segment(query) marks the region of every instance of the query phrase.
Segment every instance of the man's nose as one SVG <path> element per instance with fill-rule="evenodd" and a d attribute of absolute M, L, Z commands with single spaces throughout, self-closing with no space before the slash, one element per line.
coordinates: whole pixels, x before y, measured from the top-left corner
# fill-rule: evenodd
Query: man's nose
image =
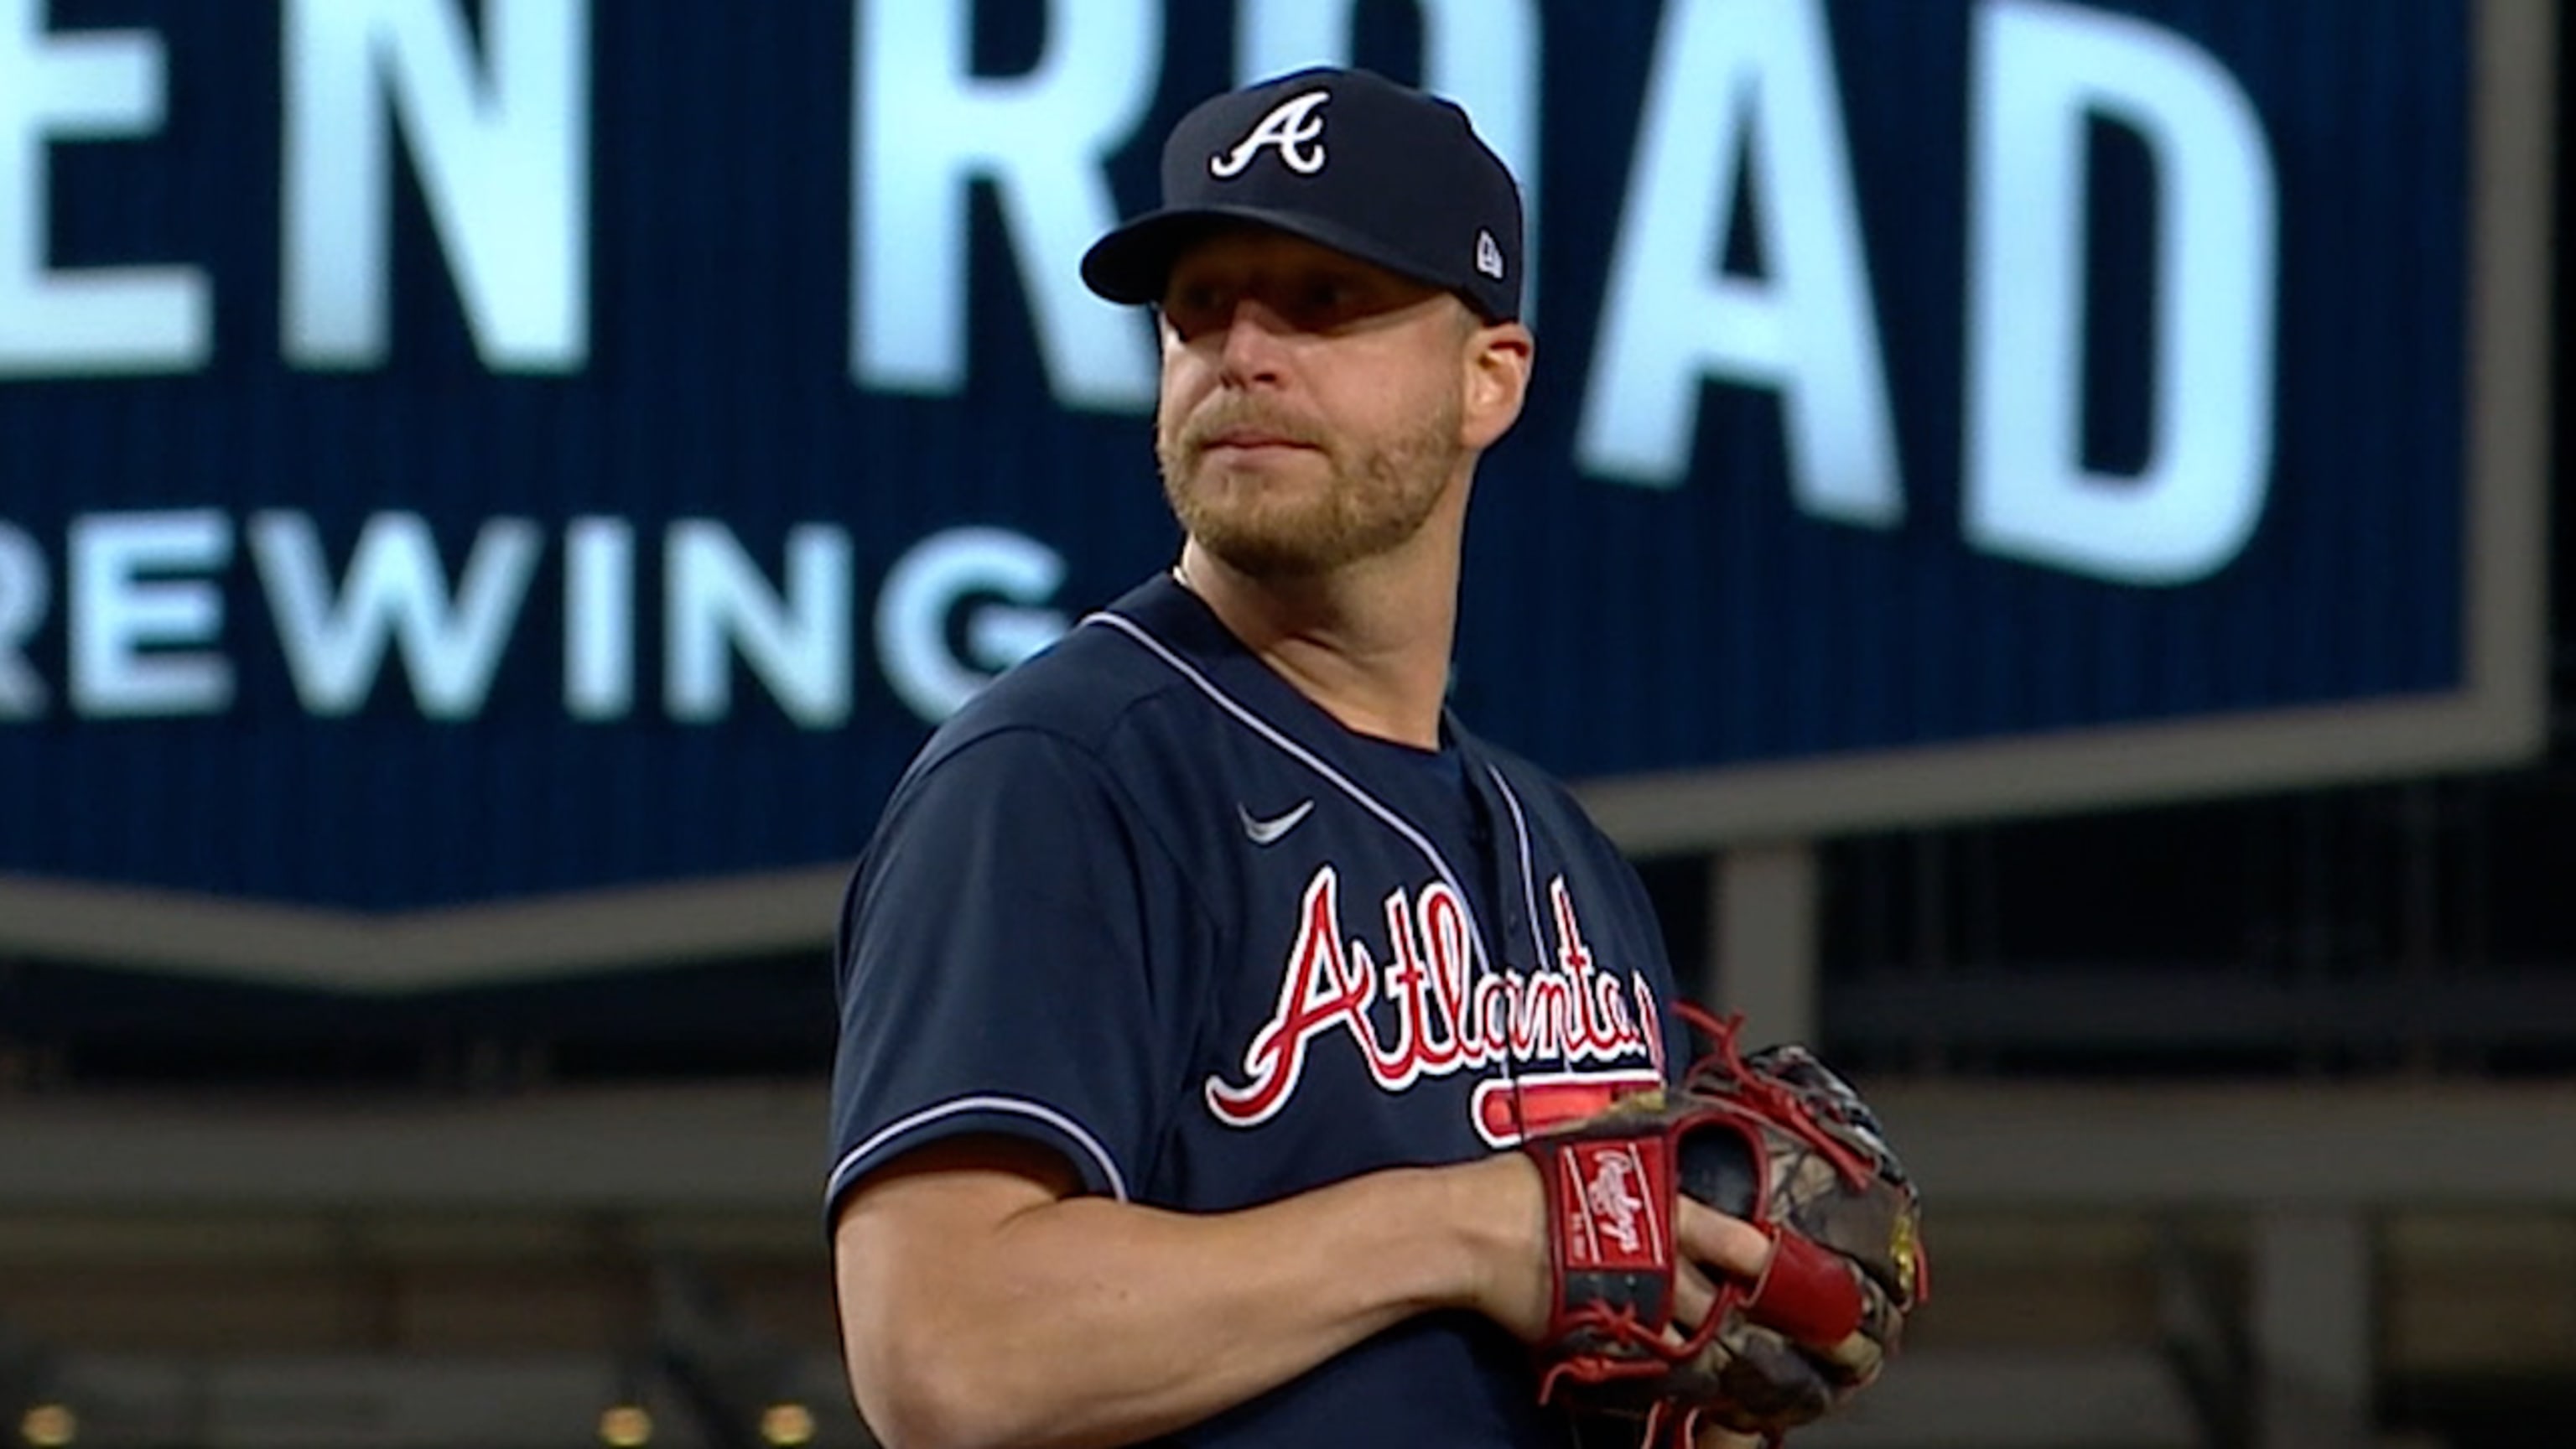
<path fill-rule="evenodd" d="M 1256 299 L 1248 297 L 1238 300 L 1222 325 L 1219 354 L 1221 366 L 1229 382 L 1241 383 L 1276 379 L 1281 363 L 1285 328 L 1281 317 Z"/>

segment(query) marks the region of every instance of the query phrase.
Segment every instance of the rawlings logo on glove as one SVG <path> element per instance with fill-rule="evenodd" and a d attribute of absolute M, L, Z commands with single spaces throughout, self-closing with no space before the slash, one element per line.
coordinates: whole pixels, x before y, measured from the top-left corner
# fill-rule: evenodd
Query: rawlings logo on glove
<path fill-rule="evenodd" d="M 1668 1216 L 1672 1177 L 1660 1155 L 1651 1155 L 1635 1142 L 1597 1141 L 1570 1143 L 1558 1161 L 1567 1178 L 1555 1196 L 1564 1205 L 1562 1262 L 1573 1271 L 1653 1269 L 1671 1258 Z"/>
<path fill-rule="evenodd" d="M 1556 1295 L 1552 1320 L 1541 1346 L 1541 1397 L 1585 1411 L 1645 1417 L 1649 1441 L 1668 1433 L 1684 1442 L 1705 1423 L 1772 1440 L 1828 1411 L 1874 1378 L 1899 1343 L 1904 1318 L 1927 1294 L 1917 1193 L 1869 1109 L 1846 1083 L 1802 1048 L 1787 1045 L 1741 1056 L 1734 1042 L 1740 1019 L 1720 1023 L 1685 1005 L 1684 1016 L 1712 1042 L 1675 1091 L 1639 1092 L 1597 1116 L 1524 1142 L 1547 1186 Z M 1722 1279 L 1714 1309 L 1696 1326 L 1675 1323 L 1677 1199 L 1685 1195 L 1761 1229 L 1775 1244 L 1760 1282 Z"/>

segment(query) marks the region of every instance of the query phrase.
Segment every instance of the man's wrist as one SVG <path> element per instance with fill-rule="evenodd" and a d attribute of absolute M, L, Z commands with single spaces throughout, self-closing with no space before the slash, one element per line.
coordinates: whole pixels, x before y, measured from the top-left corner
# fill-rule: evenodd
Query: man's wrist
<path fill-rule="evenodd" d="M 1436 1171 L 1445 1205 L 1440 1219 L 1449 1227 L 1452 1284 L 1447 1306 L 1471 1308 L 1493 1318 L 1526 1340 L 1544 1331 L 1552 1291 L 1545 1234 L 1546 1202 L 1535 1164 L 1518 1152 L 1506 1151 L 1481 1160 Z"/>

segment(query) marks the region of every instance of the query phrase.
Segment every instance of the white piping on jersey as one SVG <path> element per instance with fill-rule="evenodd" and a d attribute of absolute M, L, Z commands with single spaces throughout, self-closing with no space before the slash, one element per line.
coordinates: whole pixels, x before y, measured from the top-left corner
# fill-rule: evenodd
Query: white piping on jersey
<path fill-rule="evenodd" d="M 1511 815 L 1532 949 L 1543 949 L 1538 945 L 1545 940 L 1536 903 L 1533 865 L 1529 833 L 1520 803 L 1497 767 L 1487 761 L 1484 766 L 1487 776 L 1499 793 Z M 1517 1075 L 1507 1071 L 1506 1076 L 1513 1084 L 1512 1092 L 1513 1124 L 1522 1137 L 1527 1137 L 1527 1125 L 1522 1112 L 1522 1099 Z"/>
<path fill-rule="evenodd" d="M 1488 762 L 1485 766 L 1486 773 L 1505 803 L 1511 815 L 1518 852 L 1518 860 L 1531 941 L 1535 947 L 1546 939 L 1536 901 L 1533 860 L 1529 845 L 1529 834 L 1521 805 L 1498 768 Z"/>
<path fill-rule="evenodd" d="M 1262 739 L 1310 769 L 1398 833 L 1426 857 L 1443 883 L 1455 894 L 1466 916 L 1476 952 L 1487 973 L 1497 968 L 1470 896 L 1437 848 L 1407 820 L 1230 695 L 1136 622 L 1109 610 L 1087 615 L 1082 624 L 1101 623 L 1129 635 Z M 1527 847 L 1525 834 L 1520 842 L 1525 855 Z"/>
<path fill-rule="evenodd" d="M 843 1155 L 827 1179 L 826 1204 L 835 1199 L 859 1164 L 890 1142 L 941 1119 L 969 1112 L 993 1112 L 1031 1117 L 1065 1135 L 1095 1160 L 1118 1202 L 1129 1201 L 1129 1192 L 1122 1173 L 1102 1144 L 1078 1122 L 1058 1110 L 1038 1102 L 1000 1095 L 977 1095 L 958 1098 L 917 1111 L 882 1128 Z"/>
<path fill-rule="evenodd" d="M 1485 770 L 1510 812 L 1520 849 L 1519 856 L 1525 903 L 1533 943 L 1544 940 L 1536 898 L 1534 869 L 1528 843 L 1529 837 L 1520 802 L 1499 769 L 1488 763 Z M 1646 1033 L 1649 1054 L 1660 1070 L 1664 1060 L 1664 1053 L 1651 1012 L 1647 1012 Z M 1516 1092 L 1514 1103 L 1516 1111 L 1520 1100 Z M 1560 933 L 1560 942 L 1566 938 Z"/>

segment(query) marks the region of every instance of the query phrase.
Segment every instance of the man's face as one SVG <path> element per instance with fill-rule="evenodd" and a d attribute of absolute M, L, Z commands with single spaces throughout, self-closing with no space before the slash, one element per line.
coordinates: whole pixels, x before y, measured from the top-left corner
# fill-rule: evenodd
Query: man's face
<path fill-rule="evenodd" d="M 1385 553 L 1415 536 L 1453 483 L 1463 487 L 1462 391 L 1475 320 L 1455 297 L 1357 259 L 1276 231 L 1246 228 L 1215 231 L 1180 254 L 1161 303 L 1163 369 L 1156 442 L 1167 497 L 1187 532 L 1218 558 L 1253 577 L 1307 577 Z"/>

